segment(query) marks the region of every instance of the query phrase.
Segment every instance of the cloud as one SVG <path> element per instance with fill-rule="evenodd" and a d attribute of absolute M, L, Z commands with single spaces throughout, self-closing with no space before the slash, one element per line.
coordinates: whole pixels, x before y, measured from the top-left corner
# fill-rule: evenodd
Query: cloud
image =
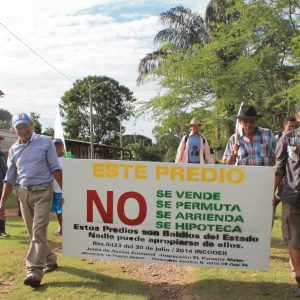
<path fill-rule="evenodd" d="M 31 0 L 0 0 L 0 23 L 6 26 L 40 55 L 73 80 L 90 75 L 104 75 L 114 78 L 131 89 L 139 100 L 146 100 L 155 95 L 155 86 L 151 84 L 141 87 L 136 87 L 137 69 L 140 59 L 155 49 L 152 41 L 156 33 L 161 29 L 158 19 L 159 13 L 177 5 L 176 1 L 162 1 L 98 0 L 53 0 L 49 1 Z M 0 40 L 1 74 L 0 89 L 5 93 L 5 97 L 1 98 L 1 108 L 8 109 L 11 113 L 20 112 L 38 112 L 45 121 L 44 127 L 54 126 L 54 120 L 60 97 L 73 85 L 70 81 L 62 76 L 31 52 L 10 33 L 0 25 Z M 191 8 L 203 9 L 209 0 L 203 1 L 181 1 L 182 5 Z M 145 131 L 150 132 L 153 124 L 147 123 Z"/>

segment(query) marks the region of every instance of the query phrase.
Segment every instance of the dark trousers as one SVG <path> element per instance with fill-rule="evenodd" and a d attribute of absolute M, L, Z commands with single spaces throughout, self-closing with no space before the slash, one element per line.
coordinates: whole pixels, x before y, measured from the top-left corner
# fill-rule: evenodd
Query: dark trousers
<path fill-rule="evenodd" d="M 0 219 L 0 233 L 3 233 L 1 232 L 5 233 L 5 220 Z"/>

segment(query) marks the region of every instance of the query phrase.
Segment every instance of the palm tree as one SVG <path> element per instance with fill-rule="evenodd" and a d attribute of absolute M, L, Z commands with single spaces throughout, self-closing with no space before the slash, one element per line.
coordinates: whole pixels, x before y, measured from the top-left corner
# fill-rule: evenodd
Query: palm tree
<path fill-rule="evenodd" d="M 198 14 L 193 12 L 189 9 L 185 8 L 182 6 L 178 6 L 160 14 L 160 22 L 167 27 L 158 32 L 154 39 L 154 43 L 162 43 L 163 45 L 156 51 L 147 54 L 140 62 L 138 70 L 139 74 L 137 81 L 138 84 L 143 84 L 146 80 L 153 72 L 156 69 L 160 66 L 168 55 L 184 48 L 187 48 L 195 44 L 205 44 L 208 39 L 207 29 L 203 18 Z M 165 47 L 172 44 L 175 47 Z"/>
<path fill-rule="evenodd" d="M 177 6 L 161 14 L 160 20 L 162 24 L 166 26 L 166 28 L 162 30 L 155 36 L 154 41 L 155 43 L 165 41 L 168 43 L 174 43 L 177 48 L 186 48 L 192 45 L 197 43 L 202 44 L 207 41 L 207 32 L 205 22 L 199 14 L 193 12 L 189 9 L 185 8 L 182 6 Z"/>
<path fill-rule="evenodd" d="M 170 52 L 160 49 L 159 50 L 149 53 L 143 58 L 141 60 L 139 64 L 138 71 L 139 75 L 137 79 L 137 84 L 140 85 L 150 80 L 150 75 L 152 75 L 153 70 L 154 70 L 159 67 Z"/>
<path fill-rule="evenodd" d="M 204 45 L 210 42 L 213 37 L 213 33 L 216 24 L 223 23 L 227 25 L 231 23 L 233 19 L 238 18 L 238 13 L 229 14 L 226 12 L 228 8 L 234 5 L 234 0 L 210 0 L 206 10 L 205 20 L 197 13 L 192 12 L 191 10 L 180 6 L 174 7 L 160 15 L 160 22 L 166 27 L 158 32 L 154 39 L 154 43 L 159 43 L 163 45 L 157 50 L 146 55 L 140 62 L 138 70 L 139 74 L 137 81 L 138 85 L 143 84 L 149 80 L 155 78 L 155 71 L 165 62 L 167 57 L 183 49 L 187 49 L 194 45 Z M 219 51 L 219 56 L 224 65 L 232 58 L 222 52 L 224 51 Z M 216 136 L 220 137 L 220 128 L 217 128 L 218 132 Z M 216 96 L 217 100 L 219 97 L 217 94 Z"/>
<path fill-rule="evenodd" d="M 154 43 L 160 43 L 163 45 L 157 50 L 148 54 L 143 58 L 141 60 L 138 69 L 139 75 L 137 81 L 138 86 L 148 81 L 156 69 L 163 63 L 167 56 L 181 49 L 190 47 L 196 44 L 206 44 L 212 37 L 212 33 L 214 29 L 214 24 L 221 23 L 229 24 L 234 19 L 238 17 L 238 13 L 229 14 L 225 13 L 228 8 L 234 5 L 234 0 L 211 0 L 207 6 L 205 20 L 197 13 L 193 12 L 189 9 L 179 6 L 170 9 L 160 15 L 160 22 L 167 28 L 165 28 L 158 32 L 154 39 Z M 171 44 L 174 47 L 166 47 Z"/>

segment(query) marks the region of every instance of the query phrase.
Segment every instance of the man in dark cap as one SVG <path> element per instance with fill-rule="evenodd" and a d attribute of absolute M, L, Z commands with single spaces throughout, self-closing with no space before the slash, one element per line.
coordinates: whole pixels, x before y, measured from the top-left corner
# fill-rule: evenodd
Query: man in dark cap
<path fill-rule="evenodd" d="M 300 174 L 300 129 L 298 128 L 284 134 L 278 141 L 276 151 L 276 160 L 275 185 L 274 189 L 275 191 L 282 181 L 282 227 L 283 239 L 287 244 L 289 249 L 289 253 L 294 269 L 297 286 L 294 291 L 295 296 L 300 297 Z M 295 116 L 298 122 L 300 121 L 300 103 L 296 108 L 296 112 Z M 275 205 L 276 198 L 274 196 L 273 205 Z"/>
<path fill-rule="evenodd" d="M 276 140 L 272 132 L 268 129 L 257 126 L 257 121 L 260 117 L 253 106 L 243 104 L 237 117 L 241 128 L 240 132 L 231 136 L 227 144 L 223 157 L 223 161 L 230 165 L 235 164 L 241 165 L 262 166 L 272 166 L 275 162 L 275 158 Z"/>
<path fill-rule="evenodd" d="M 0 195 L 2 194 L 3 184 L 4 179 L 6 174 L 6 169 L 7 171 L 5 159 L 3 152 L 0 149 Z M 0 236 L 4 238 L 10 237 L 8 233 L 6 233 L 5 225 L 5 221 L 4 219 L 0 219 Z M 2 143 L 2 142 L 4 139 L 4 137 L 0 136 L 0 147 Z"/>

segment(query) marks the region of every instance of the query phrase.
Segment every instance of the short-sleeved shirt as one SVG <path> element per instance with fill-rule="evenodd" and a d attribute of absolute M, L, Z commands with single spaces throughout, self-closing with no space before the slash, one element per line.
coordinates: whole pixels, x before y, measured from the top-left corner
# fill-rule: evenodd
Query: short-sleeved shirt
<path fill-rule="evenodd" d="M 191 163 L 199 163 L 200 161 L 200 135 L 198 134 L 192 134 L 194 135 L 190 135 L 188 139 L 188 162 Z"/>
<path fill-rule="evenodd" d="M 56 193 L 62 193 L 62 190 L 58 183 L 55 179 L 54 177 L 53 179 L 53 191 Z M 59 157 L 58 160 L 61 167 L 62 167 L 62 163 L 63 157 Z"/>
<path fill-rule="evenodd" d="M 52 182 L 53 178 L 52 174 L 56 170 L 61 170 L 61 167 L 59 163 L 54 145 L 51 138 L 47 136 L 40 135 L 33 133 L 29 141 L 25 144 L 21 144 L 19 140 L 10 148 L 8 158 L 8 168 L 5 180 L 13 185 L 18 179 L 18 184 L 26 186 L 32 186 Z"/>
<path fill-rule="evenodd" d="M 237 155 L 237 164 L 240 165 L 263 166 L 270 166 L 274 165 L 275 159 L 276 140 L 274 136 L 270 130 L 265 128 L 257 127 L 256 128 L 253 141 L 251 142 L 249 138 L 243 133 L 238 135 L 239 149 Z M 232 135 L 229 140 L 226 147 L 222 160 L 225 161 L 228 159 L 232 151 L 232 147 L 235 143 L 235 135 Z"/>

